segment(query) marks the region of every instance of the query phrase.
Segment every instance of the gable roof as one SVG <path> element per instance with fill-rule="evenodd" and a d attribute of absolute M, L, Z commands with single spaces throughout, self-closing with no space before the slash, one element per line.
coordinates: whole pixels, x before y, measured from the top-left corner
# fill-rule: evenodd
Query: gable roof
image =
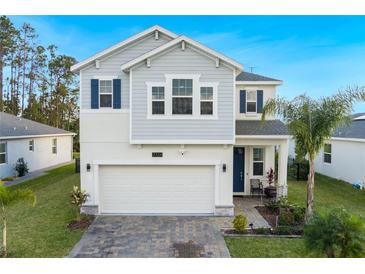
<path fill-rule="evenodd" d="M 348 138 L 361 139 L 365 139 L 365 113 L 357 113 L 352 116 L 353 120 L 351 124 L 347 126 L 342 126 L 337 128 L 333 134 L 332 137 L 339 138 Z"/>
<path fill-rule="evenodd" d="M 100 52 L 76 64 L 71 67 L 71 71 L 73 72 L 77 72 L 94 61 L 98 59 L 102 58 L 122 48 L 139 39 L 141 39 L 147 36 L 156 31 L 158 31 L 169 37 L 173 38 L 173 39 L 177 37 L 177 35 L 176 34 L 157 25 L 155 25 L 139 33 L 124 40 L 119 43 Z"/>
<path fill-rule="evenodd" d="M 18 117 L 4 112 L 0 112 L 0 139 L 13 139 L 34 136 L 34 137 L 44 135 L 54 136 L 59 135 L 75 135 L 74 133 L 61 129 L 53 127 L 27 119 Z"/>
<path fill-rule="evenodd" d="M 121 66 L 121 70 L 128 71 L 132 67 L 141 62 L 149 58 L 170 48 L 174 46 L 183 41 L 221 60 L 231 65 L 241 71 L 243 69 L 243 65 L 230 58 L 214 50 L 213 50 L 206 46 L 186 36 L 182 35 L 144 54 L 126 63 Z"/>
<path fill-rule="evenodd" d="M 268 135 L 285 136 L 289 135 L 289 133 L 287 127 L 282 121 L 278 120 L 267 120 L 263 122 L 260 120 L 236 120 L 236 135 L 242 136 L 259 135 Z"/>

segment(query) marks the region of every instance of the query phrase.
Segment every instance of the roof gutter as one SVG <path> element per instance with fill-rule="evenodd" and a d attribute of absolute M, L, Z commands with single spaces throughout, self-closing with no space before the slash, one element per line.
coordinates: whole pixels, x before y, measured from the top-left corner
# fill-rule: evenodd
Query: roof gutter
<path fill-rule="evenodd" d="M 235 135 L 235 138 L 238 139 L 253 139 L 251 138 L 258 139 L 289 139 L 292 137 L 289 135 Z"/>
<path fill-rule="evenodd" d="M 8 140 L 19 139 L 36 138 L 45 137 L 62 136 L 74 136 L 78 134 L 74 133 L 71 133 L 72 132 L 68 133 L 52 134 L 35 135 L 31 135 L 15 136 L 0 136 L 0 140 Z"/>
<path fill-rule="evenodd" d="M 283 83 L 283 81 L 236 81 L 236 85 L 276 85 L 276 86 L 284 84 Z"/>

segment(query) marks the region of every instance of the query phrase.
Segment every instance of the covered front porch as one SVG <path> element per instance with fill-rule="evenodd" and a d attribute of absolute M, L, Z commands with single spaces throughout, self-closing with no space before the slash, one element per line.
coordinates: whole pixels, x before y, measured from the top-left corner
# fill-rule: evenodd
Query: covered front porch
<path fill-rule="evenodd" d="M 277 198 L 287 195 L 287 175 L 288 145 L 289 137 L 285 126 L 280 120 L 273 120 L 265 122 L 257 121 L 236 121 L 236 140 L 233 149 L 233 196 L 245 196 L 262 195 L 262 190 L 270 185 L 266 174 L 272 169 L 275 173 L 274 179 L 271 186 L 276 186 Z"/>

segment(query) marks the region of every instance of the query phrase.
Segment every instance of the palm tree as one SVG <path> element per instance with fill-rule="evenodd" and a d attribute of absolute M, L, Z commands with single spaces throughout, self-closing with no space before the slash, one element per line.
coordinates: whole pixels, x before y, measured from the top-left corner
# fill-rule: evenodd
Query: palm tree
<path fill-rule="evenodd" d="M 360 101 L 365 101 L 365 87 L 358 87 L 354 88 L 348 88 L 344 91 L 341 91 L 330 97 L 323 97 L 319 99 L 313 99 L 304 94 L 296 97 L 292 100 L 287 100 L 280 97 L 268 100 L 263 109 L 262 120 L 264 121 L 267 115 L 280 115 L 288 128 L 289 134 L 293 136 L 297 146 L 299 146 L 307 156 L 309 161 L 309 172 L 307 186 L 307 195 L 306 220 L 313 214 L 314 177 L 315 173 L 314 166 L 314 162 L 315 158 L 324 145 L 325 141 L 329 139 L 334 131 L 338 126 L 345 125 L 351 122 L 351 114 L 355 102 Z"/>
<path fill-rule="evenodd" d="M 36 200 L 36 198 L 33 192 L 29 189 L 24 189 L 10 190 L 3 185 L 3 183 L 0 183 L 0 204 L 2 209 L 3 221 L 3 241 L 2 245 L 3 251 L 3 256 L 6 257 L 7 255 L 7 224 L 6 211 L 6 207 L 15 202 L 22 200 L 30 201 L 31 202 L 33 206 L 35 206 Z"/>

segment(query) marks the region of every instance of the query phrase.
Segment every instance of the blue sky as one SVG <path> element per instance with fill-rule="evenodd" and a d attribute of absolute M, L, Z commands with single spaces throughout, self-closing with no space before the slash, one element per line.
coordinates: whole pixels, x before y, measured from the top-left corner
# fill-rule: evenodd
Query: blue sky
<path fill-rule="evenodd" d="M 12 21 L 18 26 L 26 21 L 33 25 L 38 30 L 40 42 L 44 44 L 56 44 L 59 48 L 59 53 L 67 54 L 73 56 L 78 60 L 82 60 L 128 37 L 153 25 L 158 24 L 178 34 L 183 34 L 197 40 L 202 43 L 233 58 L 242 63 L 247 71 L 254 67 L 252 72 L 280 79 L 285 82 L 278 90 L 280 95 L 291 98 L 304 92 L 314 97 L 329 95 L 349 85 L 365 85 L 365 16 L 11 16 Z M 365 112 L 365 103 L 356 105 L 355 112 Z"/>

